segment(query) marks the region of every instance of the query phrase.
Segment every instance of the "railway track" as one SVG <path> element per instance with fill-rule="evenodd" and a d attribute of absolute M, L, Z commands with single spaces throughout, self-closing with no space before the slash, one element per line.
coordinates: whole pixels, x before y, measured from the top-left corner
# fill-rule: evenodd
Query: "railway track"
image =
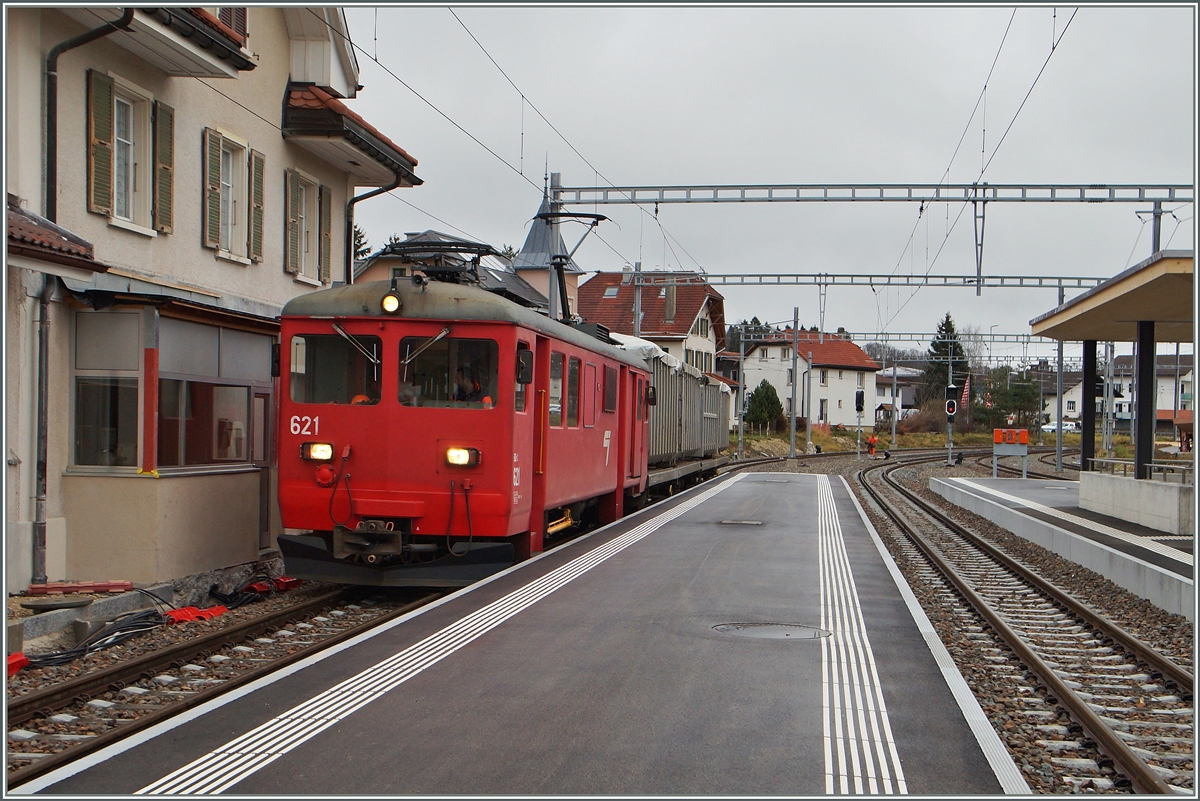
<path fill-rule="evenodd" d="M 924 584 L 937 590 L 939 606 L 952 614 L 954 629 L 965 633 L 974 651 L 985 654 L 992 679 L 999 683 L 1012 719 L 1036 728 L 1037 743 L 1054 769 L 1057 791 L 1070 784 L 1075 791 L 1125 791 L 1194 795 L 1193 677 L 1191 671 L 1160 654 L 1061 589 L 1040 577 L 899 484 L 890 473 L 924 459 L 911 459 L 902 464 L 869 466 L 855 476 L 872 501 L 904 533 L 899 547 Z"/>
<path fill-rule="evenodd" d="M 28 781 L 227 692 L 442 597 L 446 591 L 396 591 L 362 599 L 359 590 L 342 588 L 300 604 L 63 682 L 13 696 L 11 686 L 8 704 L 7 786 L 10 790 Z"/>
<path fill-rule="evenodd" d="M 1064 452 L 1063 473 L 1033 469 L 1027 469 L 1026 475 L 1031 478 L 1055 480 L 1078 480 L 1079 464 L 1068 461 L 1066 457 L 1069 454 L 1078 454 L 1077 450 Z M 998 457 L 1002 460 L 996 465 L 999 473 L 1018 476 L 1022 474 L 1019 464 L 1019 457 Z M 1045 465 L 1051 468 L 1055 467 L 1056 455 L 1052 449 L 1049 453 L 1039 453 L 1031 448 L 1030 455 L 1036 454 L 1035 465 Z M 976 463 L 990 472 L 994 455 L 986 455 L 976 458 Z"/>

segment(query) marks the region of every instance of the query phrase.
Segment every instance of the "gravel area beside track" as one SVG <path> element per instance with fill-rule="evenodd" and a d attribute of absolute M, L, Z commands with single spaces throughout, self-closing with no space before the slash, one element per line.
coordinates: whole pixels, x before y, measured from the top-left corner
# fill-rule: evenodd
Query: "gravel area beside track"
<path fill-rule="evenodd" d="M 327 583 L 306 581 L 303 585 L 293 590 L 276 594 L 227 612 L 219 617 L 204 621 L 193 621 L 174 625 L 162 626 L 134 637 L 119 645 L 93 653 L 65 665 L 40 668 L 27 667 L 7 680 L 7 698 L 11 699 L 53 683 L 61 682 L 127 660 L 254 619 L 333 591 L 338 587 Z M 31 648 L 26 652 L 30 655 L 41 655 L 38 650 Z M 212 605 L 218 602 L 214 599 L 210 599 Z"/>
<path fill-rule="evenodd" d="M 1171 614 L 1134 595 L 1097 574 L 998 527 L 983 518 L 953 506 L 928 490 L 930 477 L 977 477 L 991 474 L 965 460 L 962 466 L 948 467 L 943 463 L 916 465 L 896 472 L 895 477 L 947 512 L 956 521 L 971 527 L 997 546 L 1102 613 L 1137 638 L 1149 644 L 1178 663 L 1191 669 L 1194 662 L 1194 633 L 1192 624 L 1180 615 Z M 1046 763 L 1046 752 L 1036 742 L 1046 737 L 1011 708 L 1012 687 L 995 680 L 995 673 L 977 647 L 949 612 L 926 591 L 898 547 L 890 521 L 877 511 L 868 498 L 856 488 L 856 495 L 896 561 L 984 711 L 1035 793 L 1097 792 L 1057 783 Z M 785 462 L 749 467 L 744 472 L 787 472 L 843 474 L 855 488 L 854 473 L 876 462 L 849 456 L 818 459 L 799 459 L 793 466 Z"/>

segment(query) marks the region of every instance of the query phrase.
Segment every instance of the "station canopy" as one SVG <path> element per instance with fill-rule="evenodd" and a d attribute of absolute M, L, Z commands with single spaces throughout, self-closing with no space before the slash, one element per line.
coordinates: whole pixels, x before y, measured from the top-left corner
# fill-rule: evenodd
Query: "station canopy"
<path fill-rule="evenodd" d="M 1194 342 L 1194 251 L 1171 250 L 1155 253 L 1151 257 L 1056 308 L 1030 321 L 1033 335 L 1064 341 L 1136 341 L 1138 322 L 1153 322 L 1156 342 Z"/>

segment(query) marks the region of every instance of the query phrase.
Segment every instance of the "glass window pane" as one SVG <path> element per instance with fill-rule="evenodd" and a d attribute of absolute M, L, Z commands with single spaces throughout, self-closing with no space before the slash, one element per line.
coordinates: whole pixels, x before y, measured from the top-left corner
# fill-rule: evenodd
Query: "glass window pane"
<path fill-rule="evenodd" d="M 81 312 L 76 314 L 75 349 L 75 367 L 81 370 L 138 370 L 140 362 L 139 333 L 139 314 L 126 312 Z"/>
<path fill-rule="evenodd" d="M 522 412 L 526 411 L 527 393 L 527 385 L 516 382 L 515 399 L 515 411 Z M 518 356 L 523 352 L 529 351 L 528 345 L 524 343 L 518 343 Z M 518 370 L 519 368 L 519 360 L 518 362 Z"/>
<path fill-rule="evenodd" d="M 605 366 L 604 371 L 604 400 L 603 411 L 611 413 L 616 411 L 617 405 L 617 388 L 618 372 L 615 367 Z"/>
<path fill-rule="evenodd" d="M 557 427 L 562 425 L 563 365 L 564 358 L 562 354 L 551 352 L 551 363 L 549 397 L 549 425 Z"/>
<path fill-rule="evenodd" d="M 267 435 L 269 423 L 268 403 L 270 396 L 266 395 L 255 395 L 253 403 L 253 418 L 254 426 L 252 458 L 254 462 L 267 462 Z"/>
<path fill-rule="evenodd" d="M 370 336 L 353 336 L 358 347 L 339 335 L 303 335 L 292 338 L 290 378 L 290 397 L 294 403 L 374 404 L 380 400 L 380 364 L 371 362 L 363 351 L 372 355 L 376 362 L 381 361 L 382 349 L 380 337 Z"/>
<path fill-rule="evenodd" d="M 89 465 L 136 466 L 138 437 L 138 382 L 137 378 L 76 377 L 75 439 L 75 465 Z"/>
<path fill-rule="evenodd" d="M 199 382 L 184 382 L 184 389 L 186 396 L 183 424 L 184 455 L 183 464 L 188 465 L 200 465 L 236 461 L 247 461 L 247 440 L 250 388 L 223 386 Z"/>
<path fill-rule="evenodd" d="M 578 358 L 570 358 L 568 364 L 567 399 L 567 425 L 573 427 L 579 426 L 580 362 Z"/>
<path fill-rule="evenodd" d="M 182 464 L 181 442 L 183 430 L 183 415 L 182 402 L 184 381 L 175 379 L 162 379 L 159 383 L 158 438 L 158 462 L 159 467 L 178 466 Z"/>
<path fill-rule="evenodd" d="M 444 338 L 432 343 L 432 337 L 404 337 L 399 346 L 399 400 L 405 406 L 469 408 L 492 408 L 498 395 L 498 346 L 495 341 L 484 339 Z"/>
<path fill-rule="evenodd" d="M 159 370 L 163 373 L 179 373 L 202 377 L 218 377 L 221 331 L 219 327 L 167 317 L 159 317 Z"/>

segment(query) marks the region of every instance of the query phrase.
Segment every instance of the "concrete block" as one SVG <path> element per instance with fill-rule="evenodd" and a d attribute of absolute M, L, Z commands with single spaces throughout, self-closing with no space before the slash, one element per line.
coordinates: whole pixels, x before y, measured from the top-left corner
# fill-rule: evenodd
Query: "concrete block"
<path fill-rule="evenodd" d="M 7 649 L 7 654 L 17 653 L 23 651 L 24 643 L 24 624 L 20 621 L 8 622 L 6 643 Z"/>
<path fill-rule="evenodd" d="M 1174 535 L 1191 535 L 1195 526 L 1192 508 L 1194 501 L 1194 487 L 1161 481 L 1141 480 L 1093 472 L 1084 472 L 1080 474 L 1079 503 L 1081 508 L 1138 524 Z"/>
<path fill-rule="evenodd" d="M 30 640 L 72 628 L 75 621 L 90 620 L 109 620 L 122 613 L 148 608 L 153 605 L 153 601 L 142 592 L 130 592 L 97 599 L 86 607 L 58 610 L 46 612 L 22 619 L 24 628 L 23 635 L 26 640 Z M 149 588 L 147 591 L 162 600 L 171 601 L 173 597 L 173 590 L 170 583 Z"/>
<path fill-rule="evenodd" d="M 1196 605 L 1193 581 L 1154 565 L 1011 508 L 993 499 L 971 492 L 961 484 L 952 480 L 933 478 L 930 482 L 930 489 L 955 504 L 987 519 L 1016 535 L 1030 541 L 1101 575 L 1137 596 L 1145 598 L 1166 611 L 1181 615 L 1194 622 Z"/>

